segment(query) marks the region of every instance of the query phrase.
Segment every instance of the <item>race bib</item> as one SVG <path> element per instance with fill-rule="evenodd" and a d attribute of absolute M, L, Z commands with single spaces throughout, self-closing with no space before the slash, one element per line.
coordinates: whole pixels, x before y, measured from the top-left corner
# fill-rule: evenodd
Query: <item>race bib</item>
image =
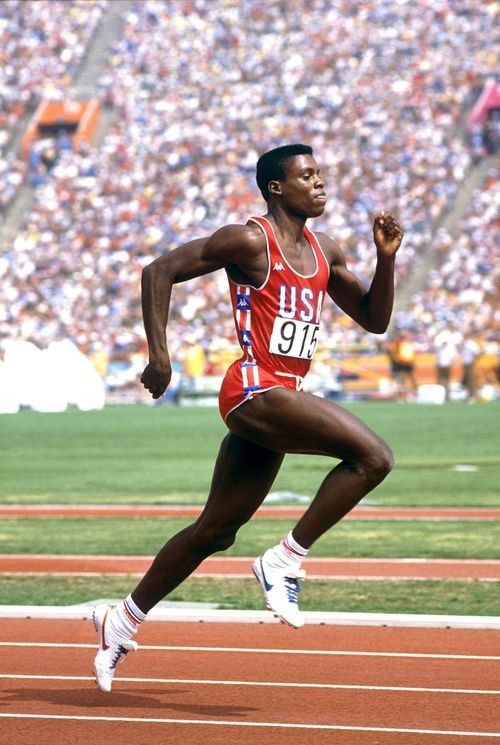
<path fill-rule="evenodd" d="M 275 318 L 269 346 L 269 351 L 274 354 L 310 360 L 313 356 L 317 345 L 317 338 L 319 326 L 315 324 L 293 319 L 287 319 L 279 316 Z"/>

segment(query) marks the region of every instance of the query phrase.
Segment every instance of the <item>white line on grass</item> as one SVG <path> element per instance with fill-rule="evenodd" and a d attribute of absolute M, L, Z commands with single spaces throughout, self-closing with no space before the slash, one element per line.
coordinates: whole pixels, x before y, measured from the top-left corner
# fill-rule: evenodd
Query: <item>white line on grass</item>
<path fill-rule="evenodd" d="M 159 718 L 145 717 L 120 717 L 98 716 L 68 715 L 29 714 L 17 713 L 0 713 L 0 718 L 63 720 L 102 722 L 121 722 L 150 724 L 152 723 L 165 724 L 227 726 L 254 728 L 271 728 L 340 731 L 394 733 L 432 735 L 500 738 L 500 733 L 469 731 L 453 731 L 443 730 L 353 726 L 279 722 L 245 722 L 224 720 Z"/>

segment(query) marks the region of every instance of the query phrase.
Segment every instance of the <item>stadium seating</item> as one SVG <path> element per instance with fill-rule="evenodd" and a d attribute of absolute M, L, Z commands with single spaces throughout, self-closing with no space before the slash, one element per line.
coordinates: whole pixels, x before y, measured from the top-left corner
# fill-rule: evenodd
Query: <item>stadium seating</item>
<path fill-rule="evenodd" d="M 375 258 L 371 235 L 371 217 L 379 208 L 389 208 L 399 216 L 407 232 L 398 264 L 399 279 L 411 272 L 413 261 L 431 242 L 433 223 L 451 202 L 471 163 L 471 152 L 460 126 L 478 88 L 493 71 L 493 3 L 367 2 L 262 3 L 162 2 L 134 2 L 96 91 L 102 105 L 114 108 L 116 119 L 99 151 L 87 146 L 61 152 L 37 188 L 35 202 L 15 240 L 0 260 L 0 333 L 3 338 L 29 340 L 43 348 L 53 341 L 69 339 L 101 365 L 122 368 L 126 385 L 131 367 L 143 364 L 145 351 L 139 300 L 140 271 L 158 254 L 189 238 L 209 234 L 222 223 L 244 221 L 249 214 L 262 212 L 263 204 L 253 181 L 257 154 L 282 142 L 305 141 L 312 144 L 326 176 L 330 200 L 326 215 L 316 227 L 337 237 L 354 271 L 364 278 L 371 276 Z M 477 195 L 455 246 L 444 233 L 434 238 L 443 257 L 443 269 L 433 274 L 402 322 L 412 331 L 419 352 L 433 352 L 433 339 L 445 323 L 480 333 L 491 343 L 496 305 L 491 276 L 493 218 L 477 224 L 477 208 L 490 215 L 496 182 L 493 177 Z M 219 373 L 236 348 L 225 277 L 221 273 L 176 287 L 171 312 L 170 348 L 174 360 L 182 365 L 185 348 L 198 342 L 206 350 L 207 372 Z M 106 4 L 71 2 L 64 32 L 48 22 L 37 32 L 64 67 L 35 66 L 30 81 L 19 68 L 9 81 L 9 95 L 30 106 L 37 84 L 66 86 L 77 63 L 75 48 L 83 55 L 89 27 L 98 22 Z M 361 333 L 331 306 L 326 309 L 321 344 L 334 361 L 335 350 L 382 352 L 386 340 Z M 25 48 L 25 67 L 30 67 L 32 40 L 25 41 L 22 22 L 10 34 L 11 48 Z M 16 19 L 35 4 L 11 3 Z"/>

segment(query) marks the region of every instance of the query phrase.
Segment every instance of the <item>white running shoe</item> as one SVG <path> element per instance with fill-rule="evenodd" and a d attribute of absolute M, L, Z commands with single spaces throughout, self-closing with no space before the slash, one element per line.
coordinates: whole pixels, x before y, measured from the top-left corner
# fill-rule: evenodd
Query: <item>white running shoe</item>
<path fill-rule="evenodd" d="M 258 557 L 254 562 L 252 567 L 254 575 L 263 589 L 267 607 L 283 622 L 295 628 L 301 628 L 304 624 L 304 619 L 298 608 L 298 594 L 301 590 L 298 579 L 305 579 L 307 573 L 302 569 L 282 575 L 277 574 L 275 570 L 268 570 L 266 574 L 262 557 Z"/>
<path fill-rule="evenodd" d="M 112 682 L 116 666 L 119 661 L 131 651 L 137 650 L 138 646 L 137 642 L 130 640 L 118 645 L 110 644 L 106 643 L 106 624 L 108 615 L 111 611 L 111 607 L 105 604 L 101 604 L 96 606 L 93 612 L 93 622 L 95 629 L 99 635 L 99 647 L 94 662 L 94 673 L 97 684 L 99 688 L 102 692 L 110 692 L 112 687 Z"/>

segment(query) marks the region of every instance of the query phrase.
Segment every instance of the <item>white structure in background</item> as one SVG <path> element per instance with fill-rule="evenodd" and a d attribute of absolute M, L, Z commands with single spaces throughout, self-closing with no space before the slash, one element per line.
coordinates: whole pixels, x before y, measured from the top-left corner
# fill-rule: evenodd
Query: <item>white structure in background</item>
<path fill-rule="evenodd" d="M 22 405 L 41 412 L 62 412 L 70 405 L 75 405 L 83 411 L 103 408 L 105 401 L 105 388 L 104 383 L 91 362 L 70 341 L 52 342 L 47 349 L 41 350 L 30 342 L 16 341 L 9 344 L 6 349 L 4 360 L 0 365 L 0 413 L 15 413 Z"/>
<path fill-rule="evenodd" d="M 5 363 L 0 360 L 0 413 L 16 413 L 20 409 L 20 404 L 17 385 L 13 374 L 13 370 Z"/>

